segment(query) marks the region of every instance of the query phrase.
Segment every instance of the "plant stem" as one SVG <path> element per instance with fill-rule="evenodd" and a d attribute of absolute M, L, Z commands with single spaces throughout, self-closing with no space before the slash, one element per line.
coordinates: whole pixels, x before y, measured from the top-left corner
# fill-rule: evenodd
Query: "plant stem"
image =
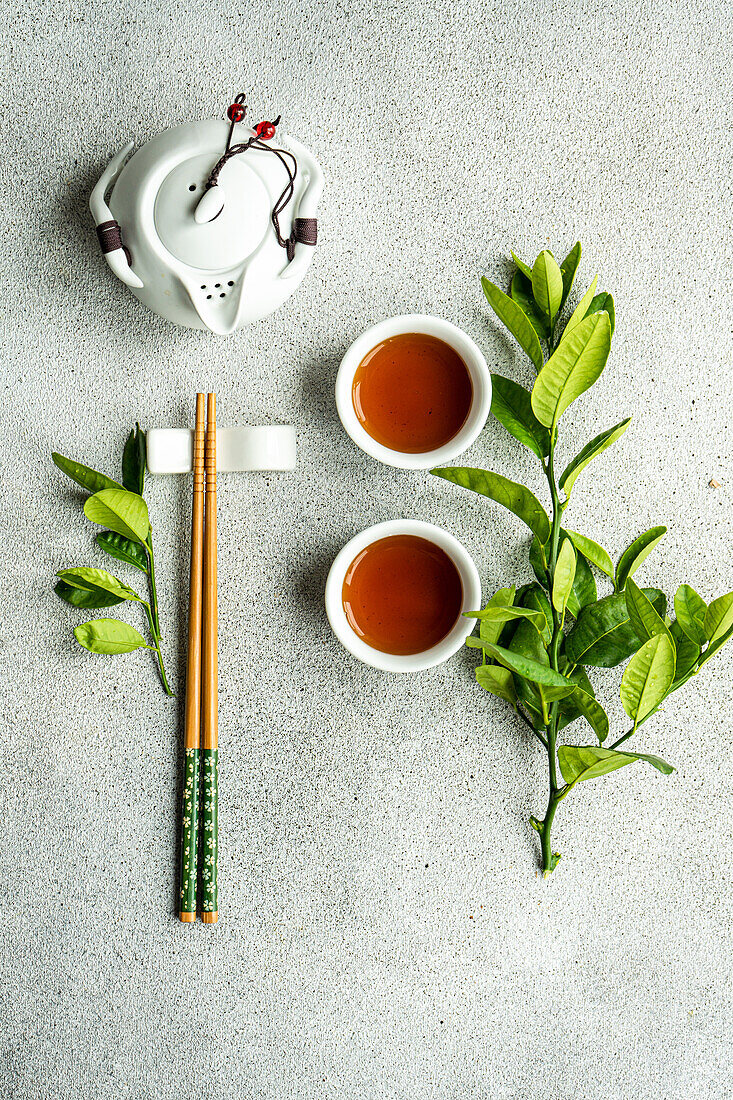
<path fill-rule="evenodd" d="M 559 853 L 553 853 L 551 845 L 551 828 L 559 799 L 557 791 L 551 787 L 548 804 L 540 835 L 543 877 L 547 877 L 554 869 L 559 859 Z M 554 747 L 551 758 L 551 762 L 554 757 Z"/>
<path fill-rule="evenodd" d="M 545 748 L 547 750 L 547 741 L 541 732 L 537 730 L 527 716 L 517 707 L 516 713 L 522 720 Z"/>
<path fill-rule="evenodd" d="M 614 742 L 609 747 L 612 749 L 616 749 L 629 738 L 650 718 L 657 712 L 667 698 L 675 691 L 681 687 L 695 674 L 697 670 L 692 670 L 670 688 L 659 704 Z"/>
<path fill-rule="evenodd" d="M 165 671 L 160 644 L 161 636 L 159 621 L 158 597 L 155 576 L 155 566 L 152 535 L 152 530 L 150 530 L 146 542 L 146 547 L 149 565 L 149 581 L 151 597 L 151 605 L 146 605 L 151 631 L 155 644 L 158 660 L 161 681 L 167 695 L 173 695 L 168 683 Z"/>
<path fill-rule="evenodd" d="M 155 574 L 155 564 L 153 547 L 152 526 L 150 526 L 145 544 L 149 568 L 149 584 L 151 603 L 145 605 L 155 650 L 157 654 L 160 678 L 166 694 L 170 696 L 174 695 L 168 683 L 160 645 L 161 637 L 157 588 Z M 140 433 L 139 424 L 136 423 L 136 432 L 142 435 L 142 469 L 143 473 L 140 494 L 144 492 L 145 475 L 147 468 L 147 438 L 145 433 Z"/>
<path fill-rule="evenodd" d="M 542 870 L 545 878 L 554 870 L 560 855 L 553 853 L 551 846 L 551 831 L 557 805 L 560 798 L 560 792 L 557 781 L 556 746 L 558 714 L 558 704 L 554 703 L 551 709 L 550 723 L 547 730 L 547 738 L 546 747 L 548 758 L 548 769 L 549 791 L 547 808 L 540 833 L 541 842 Z"/>
<path fill-rule="evenodd" d="M 160 644 L 160 635 L 156 627 L 153 611 L 149 603 L 143 602 L 152 638 L 154 643 L 153 647 L 157 655 L 160 677 L 165 693 L 170 696 L 174 695 L 167 681 Z"/>
<path fill-rule="evenodd" d="M 560 856 L 552 852 L 551 843 L 551 830 L 560 794 L 557 781 L 556 745 L 558 729 L 559 706 L 558 702 L 553 702 L 550 708 L 550 719 L 546 732 L 546 747 L 548 758 L 549 795 L 547 808 L 540 832 L 541 842 L 542 868 L 545 878 L 553 871 Z M 552 503 L 552 513 L 549 560 L 547 564 L 548 580 L 551 598 L 555 569 L 557 564 L 562 508 L 555 479 L 554 467 L 555 431 L 551 437 L 548 459 L 545 467 Z M 549 652 L 550 664 L 554 671 L 559 671 L 559 649 L 563 631 L 561 618 L 552 604 L 553 632 Z"/>
<path fill-rule="evenodd" d="M 146 547 L 149 565 L 149 579 L 151 594 L 153 620 L 155 624 L 155 632 L 160 638 L 159 614 L 157 591 L 155 576 L 155 568 L 152 535 L 152 530 L 150 530 L 146 542 Z"/>
<path fill-rule="evenodd" d="M 551 580 L 553 579 L 558 555 L 562 508 L 555 480 L 554 463 L 555 438 L 553 433 L 550 446 L 547 465 L 545 470 L 550 490 L 552 505 L 552 518 L 550 548 L 550 559 L 548 565 Z M 554 612 L 552 621 L 557 622 L 557 616 Z"/>
<path fill-rule="evenodd" d="M 616 749 L 624 742 L 635 733 L 638 726 L 632 727 L 628 731 L 609 746 L 612 750 Z"/>

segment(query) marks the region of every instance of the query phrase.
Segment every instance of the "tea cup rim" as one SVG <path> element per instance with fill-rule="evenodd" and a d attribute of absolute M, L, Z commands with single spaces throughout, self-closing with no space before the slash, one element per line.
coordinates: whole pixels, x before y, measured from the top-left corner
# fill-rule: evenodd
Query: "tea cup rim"
<path fill-rule="evenodd" d="M 426 314 L 406 314 L 384 319 L 371 326 L 353 341 L 342 358 L 336 377 L 335 392 L 337 411 L 343 427 L 354 443 L 363 451 L 384 464 L 400 469 L 423 470 L 455 459 L 471 446 L 484 427 L 490 411 L 492 394 L 491 376 L 485 357 L 476 343 L 464 330 L 442 318 Z M 412 332 L 433 336 L 444 341 L 458 353 L 466 365 L 472 380 L 473 394 L 468 416 L 460 430 L 443 446 L 428 452 L 413 454 L 398 451 L 381 444 L 368 433 L 359 421 L 354 408 L 352 392 L 354 376 L 358 367 L 368 353 L 382 341 L 394 336 Z"/>
<path fill-rule="evenodd" d="M 351 538 L 338 553 L 331 566 L 326 583 L 325 594 L 326 613 L 333 632 L 346 650 L 363 663 L 376 669 L 394 673 L 416 673 L 444 663 L 460 649 L 475 626 L 474 620 L 462 617 L 464 612 L 477 609 L 481 606 L 481 586 L 477 567 L 465 546 L 454 536 L 442 527 L 419 520 L 397 519 L 378 523 L 366 528 Z M 386 653 L 371 646 L 358 636 L 350 624 L 343 606 L 342 593 L 345 576 L 352 562 L 363 549 L 382 538 L 408 533 L 425 539 L 445 550 L 458 570 L 464 588 L 460 612 L 452 629 L 438 644 L 416 654 L 398 655 Z"/>

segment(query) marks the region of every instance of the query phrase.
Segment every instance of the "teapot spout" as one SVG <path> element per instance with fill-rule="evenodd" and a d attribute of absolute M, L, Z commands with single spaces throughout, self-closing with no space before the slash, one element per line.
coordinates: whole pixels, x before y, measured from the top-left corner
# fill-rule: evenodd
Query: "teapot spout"
<path fill-rule="evenodd" d="M 211 294 L 205 295 L 197 280 L 192 280 L 185 276 L 179 276 L 182 285 L 203 327 L 216 335 L 230 335 L 238 326 L 245 271 L 228 272 L 231 277 L 224 288 L 224 292 L 219 295 L 215 289 L 213 299 Z M 226 302 L 221 302 L 219 298 L 225 298 Z M 223 281 L 228 276 L 220 277 Z"/>

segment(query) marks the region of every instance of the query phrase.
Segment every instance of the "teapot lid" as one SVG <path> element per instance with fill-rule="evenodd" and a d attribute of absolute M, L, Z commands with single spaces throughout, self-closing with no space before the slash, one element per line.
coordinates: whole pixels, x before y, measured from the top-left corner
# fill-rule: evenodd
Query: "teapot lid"
<path fill-rule="evenodd" d="M 231 268 L 241 263 L 257 249 L 268 231 L 273 203 L 262 171 L 264 165 L 255 158 L 234 157 L 224 165 L 215 189 L 218 211 L 209 221 L 199 221 L 196 216 L 213 167 L 211 153 L 199 153 L 179 162 L 162 180 L 155 199 L 154 220 L 156 231 L 165 248 L 183 264 L 204 271 L 214 271 Z"/>

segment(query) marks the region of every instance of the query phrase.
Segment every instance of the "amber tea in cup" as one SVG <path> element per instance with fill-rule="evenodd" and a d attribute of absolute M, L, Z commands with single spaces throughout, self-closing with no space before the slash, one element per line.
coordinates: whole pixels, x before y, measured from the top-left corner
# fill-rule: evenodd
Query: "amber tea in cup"
<path fill-rule="evenodd" d="M 380 539 L 367 546 L 357 555 L 346 572 L 342 590 L 343 607 L 350 626 L 366 644 L 384 653 L 402 655 L 421 653 L 435 646 L 449 634 L 460 616 L 463 598 L 463 586 L 458 569 L 451 558 L 443 549 L 427 539 L 407 534 L 399 534 Z"/>
<path fill-rule="evenodd" d="M 392 450 L 408 454 L 428 453 L 439 449 L 456 436 L 467 420 L 473 399 L 473 385 L 469 371 L 460 355 L 445 341 L 425 333 L 413 332 L 395 335 L 385 339 L 371 349 L 358 366 L 353 378 L 352 395 L 354 410 L 361 426 L 375 441 Z"/>

